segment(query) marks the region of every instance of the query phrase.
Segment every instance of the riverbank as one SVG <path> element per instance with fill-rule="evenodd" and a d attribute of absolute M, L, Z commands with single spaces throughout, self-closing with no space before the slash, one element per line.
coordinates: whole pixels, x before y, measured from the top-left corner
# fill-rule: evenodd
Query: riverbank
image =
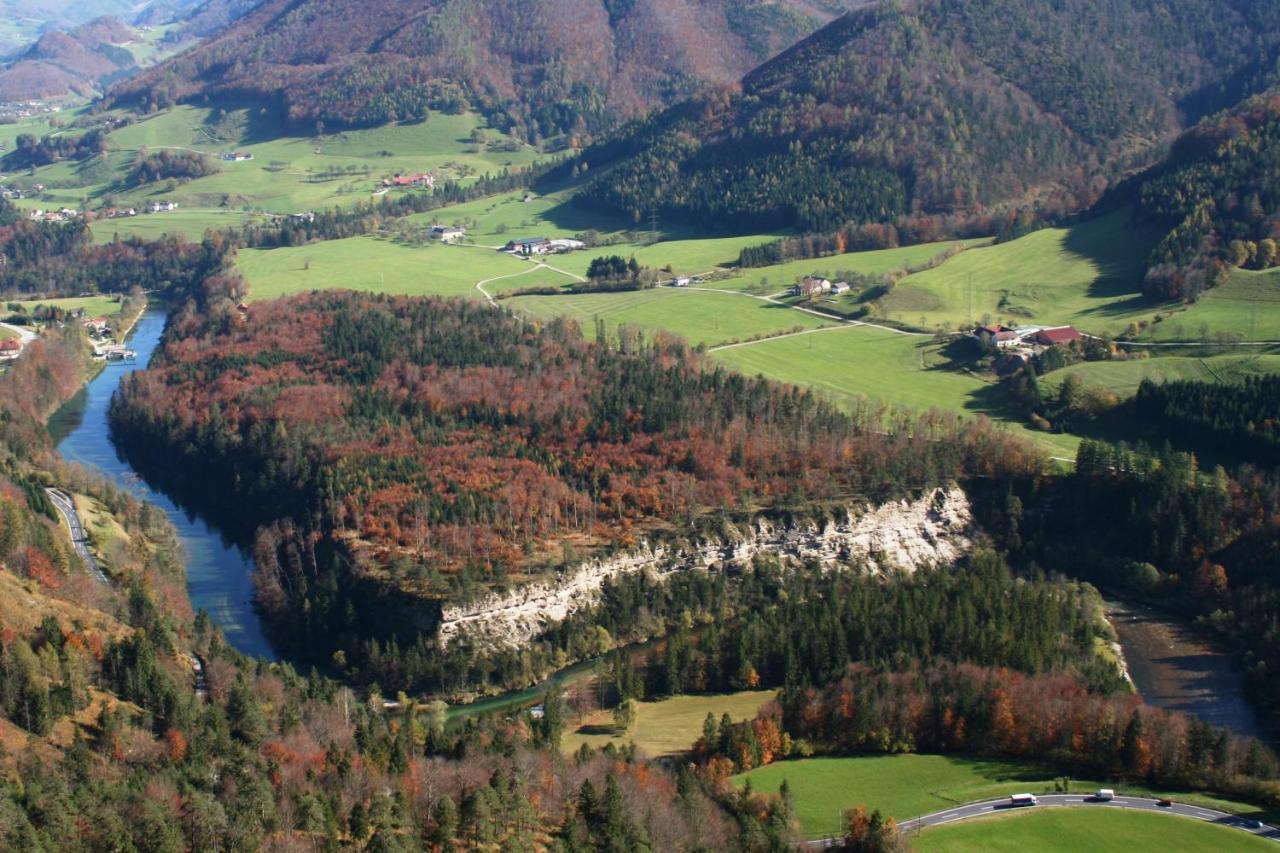
<path fill-rule="evenodd" d="M 1216 726 L 1225 726 L 1240 734 L 1263 737 L 1257 717 L 1245 696 L 1244 676 L 1229 652 L 1196 631 L 1180 618 L 1146 605 L 1107 600 L 1106 613 L 1117 633 L 1131 679 L 1144 701 L 1154 706 L 1195 715 Z"/>
<path fill-rule="evenodd" d="M 187 594 L 194 609 L 207 611 L 233 647 L 250 656 L 275 660 L 278 656 L 266 636 L 253 602 L 252 565 L 250 558 L 206 518 L 183 508 L 147 481 L 126 462 L 121 460 L 111 439 L 106 413 L 113 393 L 123 378 L 145 367 L 160 342 L 168 318 L 165 312 L 148 305 L 130 326 L 129 346 L 137 353 L 134 363 L 115 361 L 102 364 L 96 376 L 50 418 L 47 425 L 59 453 L 69 462 L 77 463 L 113 481 L 120 488 L 163 511 L 175 530 L 185 558 Z"/>

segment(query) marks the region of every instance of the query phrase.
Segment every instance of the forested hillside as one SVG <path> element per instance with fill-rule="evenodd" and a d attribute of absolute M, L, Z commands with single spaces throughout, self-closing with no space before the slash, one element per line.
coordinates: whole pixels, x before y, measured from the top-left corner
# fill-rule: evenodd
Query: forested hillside
<path fill-rule="evenodd" d="M 881 3 L 850 13 L 745 77 L 740 88 L 719 89 L 638 124 L 584 155 L 592 170 L 610 166 L 581 196 L 596 206 L 644 217 L 651 211 L 689 219 L 708 229 L 741 233 L 784 226 L 829 231 L 849 222 L 888 221 L 907 214 L 964 210 L 1008 202 L 1037 203 L 1041 212 L 1084 207 L 1123 170 L 1154 161 L 1185 120 L 1225 106 L 1267 79 L 1280 40 L 1268 23 L 1280 10 L 1275 1 L 1068 0 L 1053 4 L 1031 0 L 989 0 L 961 3 L 924 0 L 910 4 Z"/>
<path fill-rule="evenodd" d="M 1150 295 L 1162 298 L 1189 298 L 1218 283 L 1232 268 L 1263 270 L 1280 264 L 1280 104 L 1280 90 L 1273 90 L 1203 122 L 1177 141 L 1168 162 L 1144 178 L 1136 187 L 1135 217 L 1170 230 L 1152 253 L 1143 289 Z"/>
<path fill-rule="evenodd" d="M 851 418 L 806 392 L 714 369 L 682 342 L 624 332 L 618 345 L 587 341 L 571 322 L 557 321 L 539 327 L 494 309 L 465 302 L 379 297 L 329 292 L 253 305 L 244 317 L 229 309 L 179 319 L 153 368 L 125 380 L 112 412 L 116 437 L 138 463 L 165 470 L 203 506 L 219 507 L 245 529 L 258 528 L 259 601 L 299 651 L 321 657 L 399 631 L 402 644 L 435 628 L 423 607 L 408 628 L 378 589 L 434 600 L 527 581 L 564 565 L 724 513 L 807 509 L 813 502 L 863 496 L 880 499 L 973 473 L 1039 471 L 1042 460 L 1006 433 L 941 415 L 899 416 L 870 406 Z M 353 598 L 370 612 L 351 612 Z"/>
<path fill-rule="evenodd" d="M 410 4 L 345 0 L 269 0 L 209 42 L 116 89 L 115 101 L 160 106 L 207 95 L 257 99 L 272 104 L 300 128 L 360 126 L 423 118 L 430 110 L 478 108 L 499 126 L 529 140 L 567 133 L 594 133 L 618 120 L 679 99 L 708 82 L 725 84 L 817 27 L 840 3 L 759 2 L 755 0 L 422 0 Z"/>

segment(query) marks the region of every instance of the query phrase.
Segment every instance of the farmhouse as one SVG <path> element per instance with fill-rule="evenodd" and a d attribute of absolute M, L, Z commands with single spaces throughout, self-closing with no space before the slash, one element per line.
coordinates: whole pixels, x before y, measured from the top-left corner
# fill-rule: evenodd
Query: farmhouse
<path fill-rule="evenodd" d="M 977 327 L 973 335 L 982 348 L 988 350 L 1001 349 L 1017 345 L 1023 337 L 1017 330 L 997 324 Z"/>
<path fill-rule="evenodd" d="M 1047 346 L 1065 345 L 1082 339 L 1082 334 L 1071 326 L 1064 326 L 1055 328 L 1041 329 L 1030 337 L 1036 343 Z"/>
<path fill-rule="evenodd" d="M 166 212 L 171 212 L 177 210 L 179 206 L 178 203 L 171 201 L 157 201 L 150 204 L 148 208 L 149 212 L 153 213 Z"/>
<path fill-rule="evenodd" d="M 431 228 L 430 236 L 432 239 L 439 240 L 444 243 L 456 243 L 462 240 L 466 234 L 465 228 L 448 226 L 440 226 L 438 225 Z"/>
<path fill-rule="evenodd" d="M 416 173 L 418 174 L 404 175 L 398 174 L 381 182 L 384 187 L 413 187 L 430 189 L 434 187 L 434 175 L 430 173 Z"/>
<path fill-rule="evenodd" d="M 0 342 L 0 359 L 8 360 L 17 358 L 20 354 L 22 349 L 22 344 L 17 338 L 11 338 Z"/>
<path fill-rule="evenodd" d="M 550 239 L 545 237 L 537 237 L 509 241 L 502 250 L 507 252 L 525 255 L 545 254 L 549 252 Z"/>
<path fill-rule="evenodd" d="M 831 285 L 831 291 L 832 295 L 841 295 L 850 291 L 850 285 L 846 282 L 840 281 L 842 282 L 836 282 Z"/>
<path fill-rule="evenodd" d="M 254 155 L 252 153 L 236 151 L 238 152 L 222 153 L 222 160 L 230 162 L 239 162 L 250 161 L 254 159 Z"/>
<path fill-rule="evenodd" d="M 831 282 L 825 278 L 810 276 L 803 278 L 791 288 L 790 295 L 799 297 L 808 298 L 825 293 L 829 293 L 832 288 Z"/>

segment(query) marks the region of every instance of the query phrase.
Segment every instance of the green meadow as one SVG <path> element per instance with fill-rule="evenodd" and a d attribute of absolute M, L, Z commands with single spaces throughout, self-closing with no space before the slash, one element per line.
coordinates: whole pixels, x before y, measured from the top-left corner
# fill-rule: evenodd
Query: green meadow
<path fill-rule="evenodd" d="M 50 299 L 27 300 L 19 303 L 29 312 L 40 305 L 55 306 L 68 311 L 83 310 L 87 317 L 95 317 L 99 316 L 114 317 L 120 314 L 123 306 L 121 301 L 109 296 L 87 296 Z"/>
<path fill-rule="evenodd" d="M 905 278 L 881 303 L 884 317 L 902 322 L 954 330 L 981 322 L 1003 322 L 1009 325 L 1037 323 L 1074 326 L 1096 334 L 1121 332 L 1131 323 L 1152 318 L 1157 308 L 1144 300 L 1139 291 L 1144 261 L 1156 237 L 1152 232 L 1131 226 L 1127 209 L 1070 227 L 1044 229 L 1008 242 L 965 251 L 940 266 Z"/>
<path fill-rule="evenodd" d="M 1035 765 L 1001 760 L 925 754 L 899 754 L 843 757 L 820 757 L 776 762 L 732 778 L 741 787 L 749 783 L 755 791 L 777 793 L 784 779 L 791 791 L 796 815 L 805 836 L 811 838 L 840 834 L 843 812 L 860 804 L 900 821 L 939 811 L 965 803 L 998 798 L 1022 791 L 1037 793 L 1054 791 L 1057 773 Z M 1233 813 L 1272 819 L 1269 813 L 1248 804 L 1215 798 L 1204 794 L 1174 794 L 1177 800 Z M 1103 785 L 1098 780 L 1071 780 L 1071 792 L 1088 793 Z M 1187 819 L 1159 816 L 1176 830 L 1193 823 Z M 1125 786 L 1124 793 L 1138 795 L 1160 795 L 1146 788 Z M 1040 850 L 1035 845 L 1009 849 Z M 1181 847 L 1174 845 L 1163 849 L 1177 850 Z M 921 841 L 929 836 L 927 832 L 919 836 Z"/>
<path fill-rule="evenodd" d="M 1073 460 L 1079 439 L 1071 435 L 1042 433 L 1026 429 L 996 383 L 954 365 L 931 337 L 904 334 L 888 329 L 865 325 L 775 339 L 714 351 L 713 358 L 748 375 L 758 374 L 815 389 L 846 407 L 864 398 L 885 400 L 901 406 L 918 409 L 938 408 L 1008 422 L 1011 429 L 1033 440 L 1055 457 Z"/>
<path fill-rule="evenodd" d="M 1179 851 L 1183 853 L 1216 853 L 1227 850 L 1264 851 L 1274 849 L 1275 842 L 1234 829 L 1183 817 L 1117 809 L 1055 808 L 983 818 L 926 830 L 911 837 L 912 849 L 925 853 L 1020 853 L 1027 850 L 1042 853 L 1073 853 L 1085 850 L 1095 853 L 1134 853 L 1138 851 Z"/>
<path fill-rule="evenodd" d="M 1264 272 L 1236 270 L 1225 283 L 1206 292 L 1193 304 L 1170 311 L 1162 321 L 1149 327 L 1144 337 L 1156 341 L 1189 341 L 1214 340 L 1219 334 L 1236 335 L 1247 341 L 1280 341 L 1280 270 L 1274 269 Z"/>
<path fill-rule="evenodd" d="M 1077 376 L 1085 386 L 1107 388 L 1123 399 L 1133 396 L 1144 379 L 1156 381 L 1189 380 L 1208 382 L 1227 382 L 1238 381 L 1246 377 L 1280 372 L 1280 355 L 1269 353 L 1219 355 L 1206 357 L 1186 356 L 1165 356 L 1125 361 L 1083 362 L 1048 374 L 1040 379 L 1042 389 L 1054 390 L 1070 376 Z"/>
<path fill-rule="evenodd" d="M 524 272 L 532 268 L 529 262 L 487 249 L 436 245 L 410 246 L 374 237 L 362 236 L 287 248 L 243 250 L 238 254 L 236 266 L 248 283 L 250 300 L 275 298 L 299 292 L 340 288 L 410 295 L 433 295 L 481 298 L 474 285 L 482 278 Z"/>
<path fill-rule="evenodd" d="M 589 334 L 598 318 L 610 332 L 624 324 L 652 332 L 665 330 L 685 338 L 694 344 L 718 345 L 761 335 L 778 334 L 833 325 L 831 321 L 744 295 L 715 293 L 673 288 L 659 288 L 650 290 L 616 293 L 569 295 L 549 297 L 525 296 L 504 300 L 502 304 L 524 314 L 541 319 L 564 315 L 574 317 Z"/>
<path fill-rule="evenodd" d="M 718 722 L 726 712 L 735 722 L 754 718 L 761 707 L 775 696 L 775 691 L 746 691 L 732 694 L 678 696 L 654 702 L 637 702 L 635 722 L 627 732 L 615 732 L 610 711 L 603 711 L 587 717 L 576 728 L 565 732 L 561 747 L 566 754 L 573 754 L 584 744 L 593 749 L 598 749 L 610 743 L 620 747 L 631 741 L 645 754 L 651 756 L 675 755 L 688 751 L 701 735 L 706 715 L 710 712 Z"/>

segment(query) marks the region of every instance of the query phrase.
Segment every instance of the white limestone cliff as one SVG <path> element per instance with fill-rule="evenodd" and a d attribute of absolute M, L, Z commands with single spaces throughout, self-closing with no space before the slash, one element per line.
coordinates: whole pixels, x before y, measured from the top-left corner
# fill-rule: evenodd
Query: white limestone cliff
<path fill-rule="evenodd" d="M 516 589 L 443 609 L 440 631 L 441 643 L 447 643 L 463 635 L 479 644 L 502 647 L 519 647 L 576 610 L 597 605 L 605 581 L 645 571 L 660 579 L 678 571 L 709 570 L 729 562 L 749 562 L 756 554 L 768 552 L 795 564 L 815 560 L 827 566 L 839 562 L 861 562 L 874 571 L 898 570 L 912 571 L 922 566 L 954 563 L 968 548 L 973 520 L 967 495 L 957 486 L 936 489 L 918 499 L 891 502 L 878 506 L 850 505 L 841 519 L 820 529 L 817 524 L 787 529 L 764 518 L 758 518 L 747 533 L 733 541 L 708 541 L 680 550 L 646 545 L 634 551 L 582 564 L 561 574 L 553 582 L 528 584 Z"/>

